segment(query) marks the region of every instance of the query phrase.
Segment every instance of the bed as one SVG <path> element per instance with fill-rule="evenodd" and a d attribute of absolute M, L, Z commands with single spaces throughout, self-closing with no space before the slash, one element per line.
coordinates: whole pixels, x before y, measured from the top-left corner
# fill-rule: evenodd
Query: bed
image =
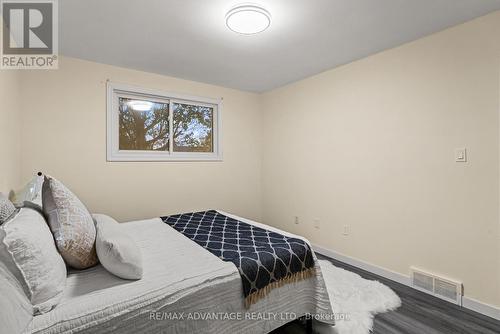
<path fill-rule="evenodd" d="M 56 308 L 47 313 L 35 316 L 28 329 L 32 333 L 181 333 L 266 333 L 309 313 L 324 322 L 334 324 L 333 313 L 317 259 L 314 254 L 316 272 L 313 277 L 284 285 L 270 291 L 268 295 L 249 307 L 245 306 L 242 296 L 242 281 L 237 269 L 232 263 L 223 261 L 202 247 L 187 238 L 158 218 L 124 223 L 123 228 L 141 248 L 143 258 L 144 274 L 142 279 L 137 281 L 127 281 L 114 276 L 99 265 L 83 271 L 69 271 L 63 298 Z M 223 215 L 288 236 L 301 238 L 280 230 L 220 211 Z"/>

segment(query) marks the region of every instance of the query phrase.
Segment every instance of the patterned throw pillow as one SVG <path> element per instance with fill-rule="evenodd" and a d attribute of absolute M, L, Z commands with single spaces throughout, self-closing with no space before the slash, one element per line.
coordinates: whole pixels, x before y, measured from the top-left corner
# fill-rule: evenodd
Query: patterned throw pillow
<path fill-rule="evenodd" d="M 74 194 L 59 181 L 51 177 L 45 176 L 44 182 L 42 188 L 43 211 L 46 216 L 58 249 L 63 258 L 68 265 L 77 269 L 84 269 L 93 266 L 98 262 L 95 249 L 96 231 L 93 219 L 86 207 Z"/>
<path fill-rule="evenodd" d="M 4 223 L 8 218 L 12 216 L 12 215 L 15 211 L 16 210 L 13 204 L 4 194 L 0 193 L 0 225 Z"/>

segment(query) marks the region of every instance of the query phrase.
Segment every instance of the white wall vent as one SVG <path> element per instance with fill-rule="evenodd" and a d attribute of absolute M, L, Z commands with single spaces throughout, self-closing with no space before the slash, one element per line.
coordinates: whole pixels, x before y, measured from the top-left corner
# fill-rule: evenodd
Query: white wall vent
<path fill-rule="evenodd" d="M 462 306 L 463 286 L 461 282 L 446 278 L 412 267 L 411 270 L 411 282 L 412 286 L 421 291 L 428 293 L 437 297 Z"/>

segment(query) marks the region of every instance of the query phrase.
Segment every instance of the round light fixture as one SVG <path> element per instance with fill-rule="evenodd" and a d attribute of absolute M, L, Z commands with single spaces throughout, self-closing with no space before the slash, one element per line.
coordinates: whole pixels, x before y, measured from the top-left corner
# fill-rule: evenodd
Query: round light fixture
<path fill-rule="evenodd" d="M 148 101 L 137 100 L 133 100 L 129 102 L 128 103 L 128 104 L 133 110 L 142 112 L 151 110 L 153 106 L 153 103 Z"/>
<path fill-rule="evenodd" d="M 248 35 L 259 33 L 267 29 L 271 23 L 271 16 L 269 12 L 263 8 L 256 5 L 247 4 L 245 5 L 240 5 L 235 7 L 228 12 L 226 16 L 226 24 L 229 29 L 237 33 Z"/>

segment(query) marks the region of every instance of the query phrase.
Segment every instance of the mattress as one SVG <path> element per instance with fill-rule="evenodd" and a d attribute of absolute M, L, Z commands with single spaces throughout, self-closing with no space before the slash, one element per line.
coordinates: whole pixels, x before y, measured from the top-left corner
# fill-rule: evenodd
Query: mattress
<path fill-rule="evenodd" d="M 82 271 L 70 271 L 64 295 L 59 305 L 48 313 L 35 316 L 29 328 L 32 333 L 239 333 L 267 333 L 306 314 L 312 314 L 324 322 L 333 323 L 331 306 L 318 262 L 315 256 L 316 277 L 285 285 L 272 290 L 267 296 L 249 308 L 245 309 L 241 279 L 237 269 L 232 263 L 223 261 L 156 218 L 122 224 L 124 230 L 136 241 L 142 252 L 144 269 L 143 278 L 137 281 L 123 280 L 109 273 L 101 265 Z M 248 223 L 290 236 L 295 236 L 271 227 L 219 211 L 223 214 Z"/>

